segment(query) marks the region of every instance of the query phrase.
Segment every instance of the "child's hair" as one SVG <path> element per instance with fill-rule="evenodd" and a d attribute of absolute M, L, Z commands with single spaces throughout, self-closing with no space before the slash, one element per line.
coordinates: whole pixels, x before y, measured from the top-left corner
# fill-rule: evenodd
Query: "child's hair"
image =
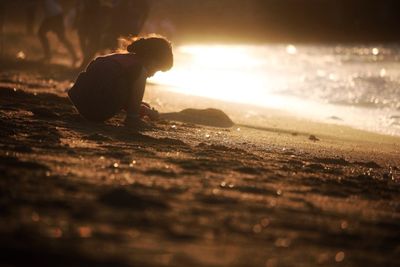
<path fill-rule="evenodd" d="M 137 54 L 145 60 L 157 60 L 160 64 L 161 70 L 166 71 L 172 68 L 173 64 L 173 56 L 171 43 L 164 37 L 152 35 L 152 36 L 134 39 L 132 43 L 126 48 L 128 52 Z"/>

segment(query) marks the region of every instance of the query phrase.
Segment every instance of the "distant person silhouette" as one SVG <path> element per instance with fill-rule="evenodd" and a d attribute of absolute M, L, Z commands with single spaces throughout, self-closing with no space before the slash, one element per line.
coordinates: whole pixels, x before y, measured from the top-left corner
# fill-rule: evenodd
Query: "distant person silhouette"
<path fill-rule="evenodd" d="M 117 53 L 104 56 L 98 57 L 89 64 L 85 71 L 79 75 L 74 85 L 68 92 L 71 101 L 82 116 L 88 120 L 100 122 L 104 121 L 112 117 L 122 110 L 126 110 L 127 113 L 125 121 L 126 126 L 132 128 L 139 128 L 148 126 L 141 118 L 144 114 L 152 118 L 156 118 L 158 113 L 147 105 L 142 103 L 147 78 L 152 76 L 158 71 L 166 71 L 173 67 L 173 56 L 170 42 L 164 38 L 156 36 L 149 37 L 136 39 L 127 48 L 127 53 Z"/>
<path fill-rule="evenodd" d="M 26 33 L 29 35 L 33 35 L 34 33 L 34 29 L 36 16 L 37 0 L 27 0 L 26 3 L 25 9 L 26 15 Z"/>
<path fill-rule="evenodd" d="M 63 10 L 61 6 L 57 0 L 42 0 L 43 7 L 44 13 L 44 18 L 40 26 L 38 33 L 39 38 L 44 52 L 44 56 L 43 60 L 47 63 L 50 62 L 52 56 L 51 53 L 49 42 L 47 35 L 48 32 L 53 32 L 57 36 L 59 41 L 63 44 L 68 51 L 70 55 L 72 62 L 72 66 L 75 66 L 78 60 L 75 52 L 72 45 L 66 36 L 65 32 L 64 17 Z"/>

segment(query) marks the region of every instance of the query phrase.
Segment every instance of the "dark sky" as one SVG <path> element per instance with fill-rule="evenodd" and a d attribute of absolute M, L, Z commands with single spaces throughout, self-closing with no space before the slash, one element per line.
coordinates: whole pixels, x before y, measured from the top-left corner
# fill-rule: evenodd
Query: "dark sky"
<path fill-rule="evenodd" d="M 400 41 L 400 0 L 148 0 L 153 5 L 149 20 L 167 19 L 175 26 L 177 38 L 187 39 L 191 38 L 197 41 L 206 40 L 259 41 L 284 42 L 288 41 L 295 42 L 367 42 Z M 23 18 L 25 13 L 22 7 L 31 0 L 0 0 L 0 4 L 14 7 L 2 11 L 6 14 L 6 20 L 12 21 L 18 18 Z M 76 0 L 61 0 L 66 10 L 70 10 Z"/>

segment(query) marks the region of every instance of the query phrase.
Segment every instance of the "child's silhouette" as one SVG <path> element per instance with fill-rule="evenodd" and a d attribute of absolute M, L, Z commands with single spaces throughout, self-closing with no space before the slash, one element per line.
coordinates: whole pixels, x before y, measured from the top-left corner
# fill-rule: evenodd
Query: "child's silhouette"
<path fill-rule="evenodd" d="M 141 103 L 144 94 L 146 79 L 152 76 L 158 71 L 167 71 L 173 66 L 173 57 L 171 45 L 169 41 L 161 37 L 149 37 L 137 39 L 132 42 L 127 48 L 128 53 L 119 53 L 98 57 L 89 64 L 86 70 L 79 75 L 73 87 L 69 90 L 68 94 L 71 100 L 81 115 L 85 118 L 92 121 L 104 121 L 112 117 L 121 110 L 125 109 L 127 113 L 125 121 L 125 125 L 129 127 L 139 128 L 147 125 L 141 118 L 143 111 L 152 117 L 156 116 L 157 112 L 151 112 L 151 109 Z"/>

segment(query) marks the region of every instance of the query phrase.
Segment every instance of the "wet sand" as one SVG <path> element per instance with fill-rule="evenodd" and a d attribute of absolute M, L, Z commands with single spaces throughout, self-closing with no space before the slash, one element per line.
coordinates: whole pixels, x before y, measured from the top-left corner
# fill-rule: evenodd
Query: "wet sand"
<path fill-rule="evenodd" d="M 104 124 L 88 123 L 77 114 L 66 97 L 65 91 L 75 74 L 62 66 L 53 66 L 51 70 L 35 62 L 6 62 L 0 69 L 0 192 L 0 266 L 178 266 L 400 266 L 400 139 L 354 130 L 346 127 L 308 122 L 271 111 L 270 124 L 246 127 L 238 114 L 243 110 L 219 103 L 215 106 L 200 103 L 196 97 L 182 100 L 188 107 L 199 108 L 203 105 L 224 110 L 238 124 L 228 128 L 210 127 L 185 121 L 163 120 L 155 123 L 154 129 L 135 133 L 122 127 L 122 114 Z M 183 103 L 173 102 L 174 96 L 153 88 L 145 97 L 151 104 L 160 105 L 164 112 L 178 111 Z M 162 107 L 160 100 L 169 104 Z"/>

